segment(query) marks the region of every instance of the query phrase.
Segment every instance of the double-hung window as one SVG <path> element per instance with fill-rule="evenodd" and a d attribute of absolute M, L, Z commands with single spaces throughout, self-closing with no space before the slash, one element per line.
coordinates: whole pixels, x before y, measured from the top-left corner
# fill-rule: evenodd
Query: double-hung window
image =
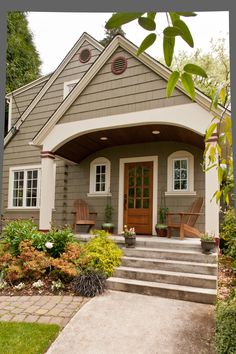
<path fill-rule="evenodd" d="M 173 159 L 173 190 L 176 191 L 187 191 L 188 189 L 188 159 L 186 158 L 181 158 L 177 159 Z"/>
<path fill-rule="evenodd" d="M 39 207 L 40 199 L 40 180 L 41 170 L 39 166 L 33 166 L 29 167 L 16 167 L 10 168 L 10 172 L 9 195 L 9 208 L 35 208 Z"/>
<path fill-rule="evenodd" d="M 97 158 L 91 162 L 90 167 L 90 185 L 89 192 L 88 196 L 100 196 L 109 195 L 110 193 L 110 166 L 111 164 L 109 160 L 103 157 L 99 157 L 101 158 Z"/>

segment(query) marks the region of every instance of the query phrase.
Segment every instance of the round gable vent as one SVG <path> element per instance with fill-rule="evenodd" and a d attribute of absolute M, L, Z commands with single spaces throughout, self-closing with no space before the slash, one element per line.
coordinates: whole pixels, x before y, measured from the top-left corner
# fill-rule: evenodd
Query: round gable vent
<path fill-rule="evenodd" d="M 112 62 L 111 68 L 112 72 L 113 73 L 117 75 L 122 73 L 126 70 L 127 66 L 127 59 L 125 57 L 119 56 L 121 57 L 116 57 Z"/>
<path fill-rule="evenodd" d="M 91 52 L 90 50 L 86 48 L 87 49 L 83 49 L 79 55 L 79 60 L 83 63 L 88 62 L 90 60 L 91 56 Z"/>

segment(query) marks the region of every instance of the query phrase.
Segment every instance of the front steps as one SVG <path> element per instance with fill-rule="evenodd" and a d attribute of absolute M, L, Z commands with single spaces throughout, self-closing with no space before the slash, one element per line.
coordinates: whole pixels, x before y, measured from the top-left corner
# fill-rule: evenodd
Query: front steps
<path fill-rule="evenodd" d="M 184 242 L 177 239 L 167 239 L 163 240 L 156 237 L 148 240 L 142 239 L 137 239 L 136 248 L 123 248 L 124 252 L 121 266 L 117 268 L 113 276 L 107 280 L 109 289 L 163 297 L 196 302 L 211 304 L 215 303 L 217 292 L 217 253 L 206 255 L 202 253 L 199 239 L 192 239 Z"/>
<path fill-rule="evenodd" d="M 121 266 L 117 268 L 112 277 L 107 279 L 108 288 L 112 290 L 129 292 L 176 299 L 211 304 L 215 303 L 217 292 L 217 253 L 206 255 L 202 253 L 201 247 L 199 239 L 186 238 L 182 240 L 175 238 L 146 237 L 146 236 L 136 238 L 136 248 L 124 248 L 124 238 L 121 236 L 112 236 L 116 243 L 123 249 L 124 253 Z M 76 238 L 85 243 L 91 236 L 87 235 L 81 235 Z"/>

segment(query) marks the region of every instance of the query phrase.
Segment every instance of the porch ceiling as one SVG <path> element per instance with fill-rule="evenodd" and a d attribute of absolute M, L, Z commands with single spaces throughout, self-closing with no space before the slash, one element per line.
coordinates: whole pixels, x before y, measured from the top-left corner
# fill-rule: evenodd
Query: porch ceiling
<path fill-rule="evenodd" d="M 101 130 L 82 135 L 75 138 L 66 143 L 54 152 L 55 154 L 72 161 L 78 163 L 91 154 L 102 149 L 122 145 L 152 142 L 166 141 L 181 142 L 193 145 L 202 149 L 204 149 L 204 138 L 198 134 L 185 128 L 170 125 L 156 124 L 150 125 L 142 125 L 123 128 Z M 160 131 L 160 134 L 153 134 L 152 131 Z M 106 137 L 108 140 L 101 140 L 102 137 Z"/>

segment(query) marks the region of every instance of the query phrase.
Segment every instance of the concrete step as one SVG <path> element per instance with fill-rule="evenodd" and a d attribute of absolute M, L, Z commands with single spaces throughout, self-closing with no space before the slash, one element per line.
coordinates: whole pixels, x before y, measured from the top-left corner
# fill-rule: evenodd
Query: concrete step
<path fill-rule="evenodd" d="M 155 282 L 150 282 L 139 280 L 128 279 L 113 277 L 107 279 L 108 288 L 112 290 L 129 292 L 162 297 L 197 302 L 211 304 L 215 303 L 217 293 L 215 289 L 205 289 L 194 287 L 170 284 Z"/>
<path fill-rule="evenodd" d="M 173 260 L 161 259 L 145 258 L 129 256 L 123 256 L 121 265 L 126 267 L 141 268 L 157 270 L 162 270 L 180 272 L 187 273 L 204 274 L 213 275 L 217 275 L 217 263 L 203 263 L 184 261 Z"/>
<path fill-rule="evenodd" d="M 113 276 L 117 278 L 121 278 L 132 279 L 155 282 L 167 283 L 172 284 L 189 286 L 194 287 L 198 287 L 216 289 L 217 283 L 217 275 L 211 275 L 199 274 L 176 272 L 172 271 L 160 270 L 156 270 L 141 268 L 124 267 L 122 266 L 116 269 Z"/>
<path fill-rule="evenodd" d="M 137 247 L 133 248 L 125 248 L 123 249 L 125 257 L 126 256 L 132 257 L 149 258 L 158 259 L 175 260 L 188 261 L 192 262 L 209 263 L 215 263 L 217 258 L 217 254 L 213 253 L 208 255 L 202 253 L 198 251 L 188 250 L 180 250 L 166 249 L 162 249 L 143 247 Z"/>

